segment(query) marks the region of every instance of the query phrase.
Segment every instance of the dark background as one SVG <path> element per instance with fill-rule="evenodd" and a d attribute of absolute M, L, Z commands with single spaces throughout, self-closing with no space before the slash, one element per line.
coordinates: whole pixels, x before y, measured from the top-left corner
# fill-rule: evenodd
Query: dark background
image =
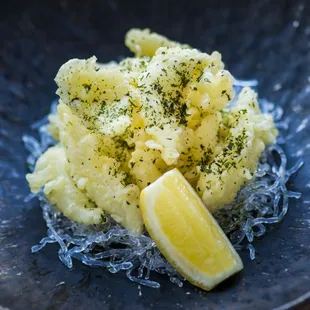
<path fill-rule="evenodd" d="M 30 254 L 30 247 L 45 236 L 46 230 L 37 201 L 24 204 L 23 199 L 30 192 L 23 177 L 27 170 L 25 162 L 27 154 L 23 147 L 21 139 L 22 134 L 30 131 L 30 124 L 44 116 L 49 110 L 56 88 L 53 80 L 61 64 L 71 58 L 97 56 L 101 63 L 129 54 L 123 43 L 124 34 L 131 27 L 148 27 L 175 40 L 187 43 L 207 52 L 219 49 L 228 68 L 239 79 L 255 78 L 259 80 L 259 94 L 284 107 L 286 116 L 292 116 L 290 131 L 286 134 L 294 133 L 305 117 L 310 114 L 310 1 L 280 1 L 275 0 L 247 1 L 170 1 L 64 1 L 12 0 L 2 2 L 0 12 L 0 305 L 13 309 L 84 309 L 88 308 L 119 309 L 272 309 L 306 294 L 310 289 L 310 247 L 309 232 L 310 214 L 309 149 L 305 149 L 303 156 L 306 164 L 292 183 L 291 188 L 303 192 L 303 200 L 291 202 L 289 214 L 283 222 L 255 243 L 258 260 L 250 261 L 247 253 L 241 253 L 245 263 L 245 270 L 208 294 L 186 283 L 183 289 L 171 284 L 165 276 L 152 275 L 163 285 L 157 290 L 142 287 L 140 297 L 137 285 L 131 282 L 121 273 L 113 275 L 102 269 L 92 269 L 76 261 L 72 270 L 67 269 L 57 258 L 57 249 L 53 244 L 36 254 Z M 306 128 L 289 140 L 286 146 L 290 165 L 296 160 L 296 152 L 309 142 L 309 124 L 304 120 Z"/>

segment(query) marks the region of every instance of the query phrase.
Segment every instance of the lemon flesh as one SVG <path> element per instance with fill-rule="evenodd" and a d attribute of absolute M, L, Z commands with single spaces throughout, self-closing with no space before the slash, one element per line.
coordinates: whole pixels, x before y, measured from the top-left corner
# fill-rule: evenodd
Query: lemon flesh
<path fill-rule="evenodd" d="M 227 278 L 241 270 L 243 266 L 241 259 L 224 233 L 204 204 L 191 186 L 176 168 L 166 173 L 142 191 L 140 198 L 140 204 L 144 222 L 149 233 L 162 253 L 171 264 L 191 283 L 208 291 Z"/>

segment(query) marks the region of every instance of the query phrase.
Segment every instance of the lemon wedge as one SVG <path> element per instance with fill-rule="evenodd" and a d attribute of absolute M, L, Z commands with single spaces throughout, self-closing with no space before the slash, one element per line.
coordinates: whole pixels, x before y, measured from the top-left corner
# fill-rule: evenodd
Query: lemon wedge
<path fill-rule="evenodd" d="M 243 266 L 241 259 L 224 233 L 218 224 L 189 183 L 177 169 L 175 169 L 167 172 L 153 183 L 144 189 L 141 193 L 140 200 L 140 204 L 144 222 L 149 233 L 162 253 L 171 264 L 191 283 L 205 290 L 210 290 L 222 281 L 241 270 Z"/>

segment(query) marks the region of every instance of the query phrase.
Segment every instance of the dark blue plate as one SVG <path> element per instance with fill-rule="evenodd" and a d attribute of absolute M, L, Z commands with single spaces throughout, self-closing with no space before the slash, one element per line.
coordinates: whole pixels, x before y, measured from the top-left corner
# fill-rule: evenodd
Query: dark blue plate
<path fill-rule="evenodd" d="M 310 152 L 310 89 L 310 10 L 309 1 L 273 1 L 269 0 L 253 1 L 169 1 L 122 1 L 118 0 L 100 1 L 83 1 L 65 0 L 41 1 L 37 0 L 21 1 L 11 0 L 1 4 L 0 37 L 0 305 L 13 309 L 179 309 L 272 309 L 293 301 L 294 302 L 279 309 L 286 309 L 302 302 L 310 296 L 310 178 L 309 174 Z M 166 276 L 154 275 L 154 279 L 161 282 L 161 289 L 142 288 L 142 297 L 135 283 L 130 282 L 122 273 L 113 275 L 102 269 L 89 268 L 76 261 L 72 270 L 67 269 L 58 259 L 56 246 L 50 245 L 37 254 L 30 254 L 30 248 L 46 235 L 46 229 L 38 202 L 23 203 L 23 199 L 29 192 L 24 176 L 27 171 L 25 163 L 27 155 L 21 140 L 22 133 L 30 132 L 30 124 L 47 114 L 51 103 L 56 97 L 53 79 L 61 64 L 73 57 L 85 58 L 95 54 L 101 63 L 128 54 L 122 40 L 125 33 L 130 27 L 148 27 L 173 39 L 184 42 L 208 52 L 219 49 L 229 70 L 237 77 L 243 79 L 254 78 L 259 80 L 259 94 L 282 106 L 285 112 L 284 117 L 291 116 L 290 128 L 287 133 L 288 139 L 285 148 L 291 165 L 301 155 L 306 164 L 291 181 L 290 188 L 303 194 L 302 199 L 291 201 L 288 214 L 282 223 L 276 226 L 254 244 L 257 250 L 257 259 L 251 262 L 247 252 L 241 253 L 245 266 L 242 272 L 224 283 L 212 292 L 204 292 L 186 283 L 182 289 L 170 283 Z"/>

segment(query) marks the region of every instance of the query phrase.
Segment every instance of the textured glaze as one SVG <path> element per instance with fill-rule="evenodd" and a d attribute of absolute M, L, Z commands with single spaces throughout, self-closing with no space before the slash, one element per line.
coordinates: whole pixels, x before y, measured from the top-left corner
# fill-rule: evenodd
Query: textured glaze
<path fill-rule="evenodd" d="M 39 1 L 13 1 L 5 4 L 0 13 L 0 250 L 0 305 L 12 309 L 84 309 L 88 307 L 107 309 L 147 309 L 151 308 L 188 309 L 269 309 L 277 307 L 306 293 L 310 288 L 310 208 L 310 179 L 309 175 L 310 153 L 310 6 L 308 1 L 199 1 L 194 2 L 179 1 L 173 6 L 174 1 L 48 1 L 50 5 L 44 5 Z M 288 215 L 283 222 L 255 243 L 258 259 L 250 261 L 246 252 L 242 254 L 245 266 L 244 271 L 208 294 L 187 284 L 182 288 L 175 287 L 166 277 L 154 276 L 161 281 L 161 289 L 140 288 L 120 273 L 113 275 L 102 269 L 93 269 L 76 262 L 70 271 L 58 260 L 56 248 L 53 244 L 36 254 L 31 254 L 30 249 L 46 232 L 38 202 L 23 203 L 23 199 L 29 192 L 24 176 L 27 170 L 25 160 L 27 155 L 21 140 L 22 133 L 31 132 L 30 125 L 48 112 L 50 104 L 56 97 L 54 93 L 56 89 L 53 79 L 60 65 L 70 58 L 96 55 L 101 62 L 119 58 L 128 53 L 123 45 L 123 34 L 131 27 L 148 27 L 173 39 L 188 43 L 208 52 L 215 50 L 222 52 L 227 68 L 240 79 L 255 78 L 259 81 L 260 96 L 277 103 L 286 109 L 284 117 L 289 117 L 288 141 L 285 147 L 289 156 L 289 163 L 295 162 L 297 156 L 303 156 L 306 164 L 292 181 L 291 189 L 303 192 L 303 198 L 297 202 L 292 201 Z"/>

